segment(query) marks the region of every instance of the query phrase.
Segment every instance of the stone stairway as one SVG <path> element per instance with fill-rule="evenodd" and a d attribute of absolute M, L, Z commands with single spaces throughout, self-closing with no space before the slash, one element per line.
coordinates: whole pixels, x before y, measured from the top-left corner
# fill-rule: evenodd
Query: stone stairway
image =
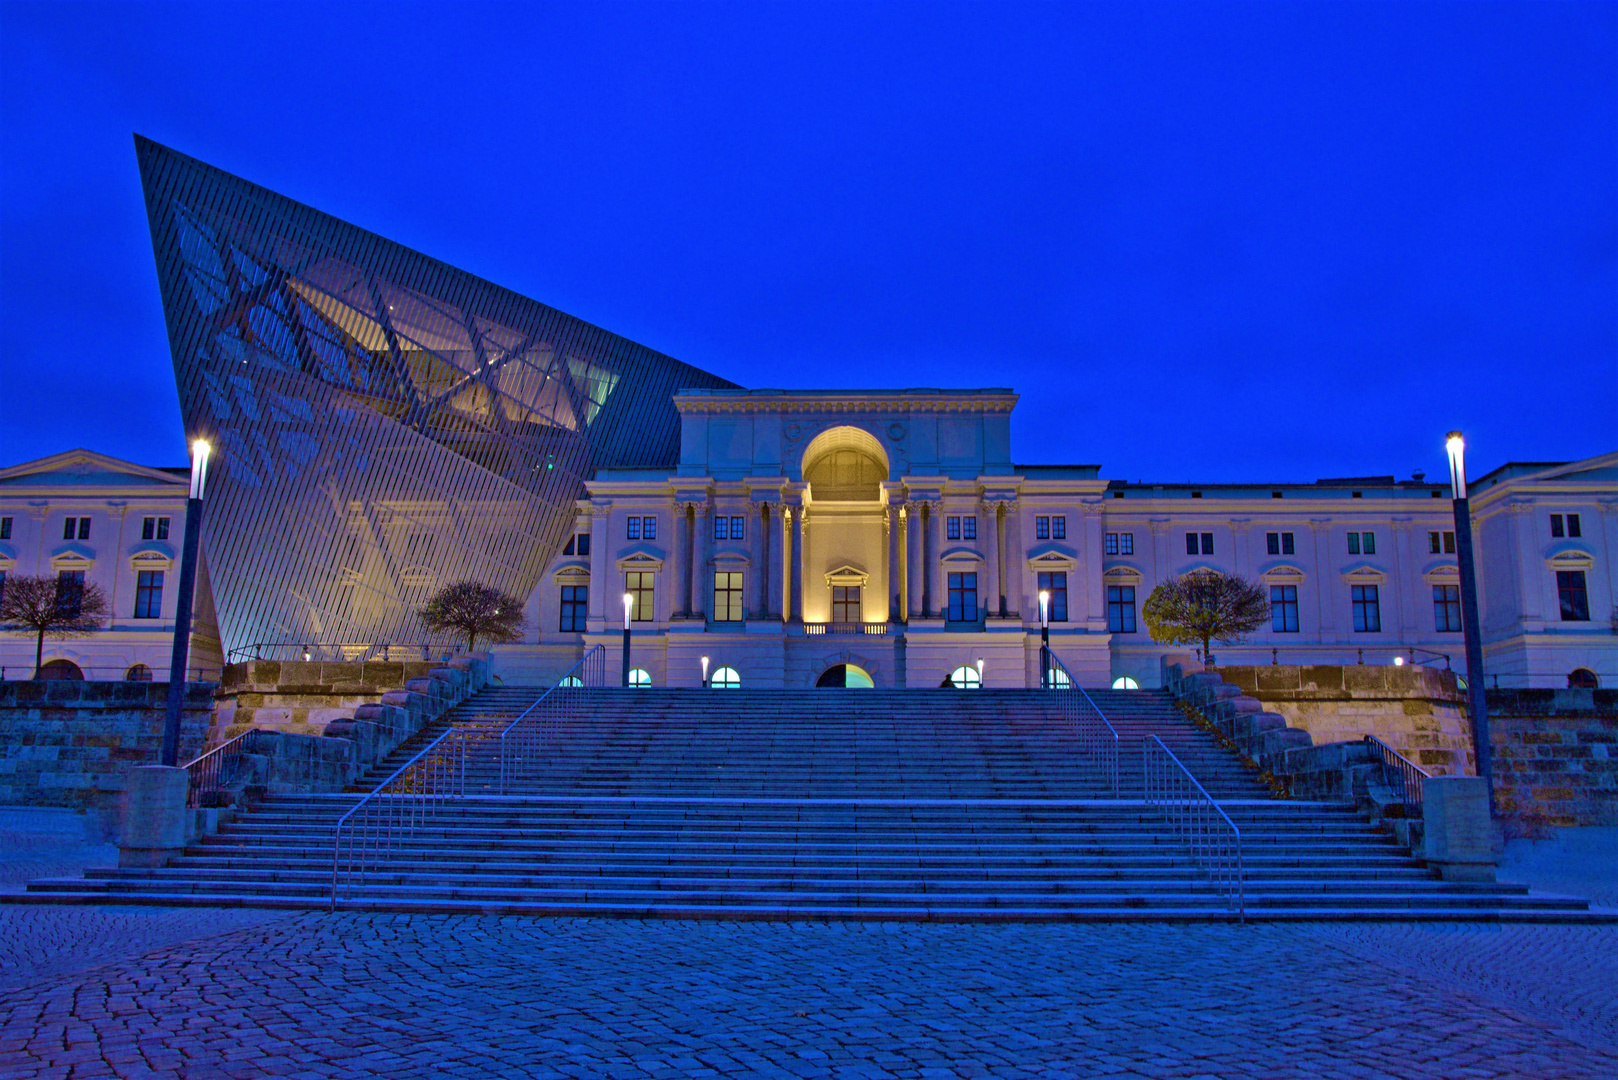
<path fill-rule="evenodd" d="M 364 880 L 345 881 L 336 904 L 343 909 L 673 917 L 941 919 L 1234 919 L 1229 903 L 1151 807 L 1140 804 L 1140 738 L 1157 732 L 1243 830 L 1247 918 L 1588 919 L 1585 902 L 1531 895 L 1522 886 L 1444 882 L 1347 806 L 1270 800 L 1241 764 L 1185 720 L 1161 692 L 1096 692 L 1092 695 L 1121 733 L 1122 800 L 1115 800 L 1046 694 L 1036 691 L 594 691 L 522 766 L 520 787 L 502 793 L 494 739 L 470 740 L 467 795 L 404 836 Z M 361 798 L 357 793 L 271 797 L 161 868 L 93 870 L 83 879 L 32 882 L 23 898 L 36 901 L 321 907 L 331 902 L 335 822 Z M 490 689 L 461 704 L 442 723 L 489 736 L 537 699 L 537 690 Z M 369 791 L 414 753 L 404 746 L 356 786 Z"/>

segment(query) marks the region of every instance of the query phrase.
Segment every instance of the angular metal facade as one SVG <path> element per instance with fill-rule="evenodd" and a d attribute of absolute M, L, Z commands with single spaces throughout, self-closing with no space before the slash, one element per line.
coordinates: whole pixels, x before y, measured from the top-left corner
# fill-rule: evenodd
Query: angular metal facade
<path fill-rule="evenodd" d="M 261 642 L 414 643 L 425 637 L 414 614 L 438 585 L 476 578 L 524 598 L 572 527 L 583 480 L 598 466 L 673 468 L 678 460 L 679 420 L 670 398 L 678 388 L 735 385 L 137 136 L 136 145 L 187 438 L 209 438 L 216 450 L 208 484 L 204 550 L 225 649 Z"/>

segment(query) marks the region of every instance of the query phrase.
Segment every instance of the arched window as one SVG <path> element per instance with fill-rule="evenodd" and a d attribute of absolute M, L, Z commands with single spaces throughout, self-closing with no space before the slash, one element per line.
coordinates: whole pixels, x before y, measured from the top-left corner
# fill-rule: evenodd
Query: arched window
<path fill-rule="evenodd" d="M 70 660 L 58 659 L 46 663 L 39 669 L 38 678 L 48 680 L 71 680 L 82 681 L 84 677 L 80 668 Z"/>
<path fill-rule="evenodd" d="M 1113 681 L 1112 685 L 1112 689 L 1120 689 L 1135 690 L 1140 688 L 1138 682 L 1132 678 L 1127 676 L 1121 676 Z"/>
<path fill-rule="evenodd" d="M 817 680 L 816 687 L 874 688 L 874 681 L 868 672 L 856 665 L 850 664 L 839 664 L 828 668 Z"/>
<path fill-rule="evenodd" d="M 1071 682 L 1067 673 L 1062 668 L 1053 666 L 1046 672 L 1044 689 L 1060 690 L 1071 689 Z"/>
<path fill-rule="evenodd" d="M 967 689 L 976 689 L 981 688 L 981 678 L 975 666 L 963 665 L 951 672 L 942 685 L 948 687 Z"/>
<path fill-rule="evenodd" d="M 557 685 L 560 687 L 581 687 L 584 685 L 581 679 L 577 676 L 569 675 L 560 680 Z"/>
<path fill-rule="evenodd" d="M 741 680 L 738 672 L 732 667 L 725 666 L 717 669 L 710 680 L 710 686 L 715 689 L 735 689 L 741 687 Z"/>
<path fill-rule="evenodd" d="M 142 663 L 135 663 L 126 672 L 125 681 L 136 682 L 149 682 L 153 680 L 153 673 L 150 667 Z"/>
<path fill-rule="evenodd" d="M 629 686 L 632 688 L 651 688 L 652 682 L 649 674 L 645 669 L 635 668 L 629 672 Z"/>
<path fill-rule="evenodd" d="M 1573 668 L 1568 677 L 1568 688 L 1581 688 L 1594 689 L 1599 687 L 1599 680 L 1596 674 L 1590 668 Z"/>

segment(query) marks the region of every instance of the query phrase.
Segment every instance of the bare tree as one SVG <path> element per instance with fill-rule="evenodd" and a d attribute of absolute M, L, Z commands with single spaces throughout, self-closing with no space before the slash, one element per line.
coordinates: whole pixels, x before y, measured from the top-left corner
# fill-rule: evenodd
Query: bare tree
<path fill-rule="evenodd" d="M 1155 587 L 1143 606 L 1142 613 L 1152 640 L 1167 644 L 1200 644 L 1206 664 L 1212 664 L 1211 643 L 1232 644 L 1243 640 L 1270 618 L 1269 603 L 1260 584 L 1236 576 L 1215 571 L 1194 571 L 1184 575 L 1170 577 Z"/>
<path fill-rule="evenodd" d="M 418 614 L 427 629 L 434 632 L 452 630 L 467 634 L 469 652 L 475 649 L 476 640 L 481 636 L 493 642 L 510 642 L 519 640 L 525 625 L 521 601 L 497 589 L 472 581 L 463 581 L 444 587 L 435 594 Z"/>
<path fill-rule="evenodd" d="M 109 614 L 110 608 L 106 595 L 97 585 L 56 577 L 23 575 L 5 580 L 0 596 L 0 630 L 34 634 L 36 638 L 36 665 L 34 678 L 40 678 L 44 638 L 64 639 L 91 635 L 101 629 L 101 620 Z"/>

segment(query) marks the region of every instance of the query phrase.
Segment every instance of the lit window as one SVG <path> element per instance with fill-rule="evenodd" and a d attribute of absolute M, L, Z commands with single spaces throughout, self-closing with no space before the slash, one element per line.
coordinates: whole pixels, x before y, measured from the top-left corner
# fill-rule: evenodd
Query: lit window
<path fill-rule="evenodd" d="M 714 525 L 714 540 L 725 540 L 729 538 L 729 518 L 725 516 L 715 516 L 713 523 Z"/>
<path fill-rule="evenodd" d="M 1561 621 L 1589 621 L 1589 612 L 1585 575 L 1583 571 L 1557 571 L 1556 575 L 1559 600 Z"/>
<path fill-rule="evenodd" d="M 654 581 L 655 573 L 650 571 L 632 571 L 626 573 L 625 590 L 632 598 L 631 621 L 651 621 L 653 616 Z"/>
<path fill-rule="evenodd" d="M 1104 539 L 1104 554 L 1111 555 L 1115 555 L 1119 554 L 1119 534 L 1115 533 L 1106 533 Z"/>
<path fill-rule="evenodd" d="M 953 670 L 946 680 L 946 685 L 955 688 L 961 688 L 974 689 L 981 688 L 981 678 L 975 666 L 969 665 L 963 665 Z"/>
<path fill-rule="evenodd" d="M 1357 632 L 1380 632 L 1379 588 L 1375 585 L 1351 585 L 1351 596 L 1353 619 L 1353 629 Z"/>
<path fill-rule="evenodd" d="M 1107 586 L 1107 610 L 1109 631 L 1115 633 L 1136 633 L 1135 590 L 1134 586 Z"/>
<path fill-rule="evenodd" d="M 1071 688 L 1071 680 L 1065 671 L 1053 664 L 1046 670 L 1044 688 L 1048 690 L 1065 690 Z"/>
<path fill-rule="evenodd" d="M 575 675 L 566 675 L 557 684 L 558 687 L 569 688 L 584 686 L 583 680 Z"/>
<path fill-rule="evenodd" d="M 710 680 L 710 687 L 717 689 L 736 689 L 741 687 L 741 680 L 738 672 L 732 667 L 725 666 L 717 669 Z"/>
<path fill-rule="evenodd" d="M 832 622 L 842 624 L 862 622 L 862 586 L 832 586 Z"/>
<path fill-rule="evenodd" d="M 745 539 L 744 530 L 745 516 L 730 516 L 730 540 L 740 541 Z"/>
<path fill-rule="evenodd" d="M 161 609 L 164 575 L 164 571 L 138 571 L 136 596 L 133 617 L 139 619 L 157 619 L 161 617 Z"/>
<path fill-rule="evenodd" d="M 964 516 L 962 519 L 962 538 L 968 540 L 972 540 L 976 539 L 976 528 L 977 520 L 975 516 Z"/>
<path fill-rule="evenodd" d="M 652 683 L 649 673 L 643 668 L 634 668 L 629 672 L 628 685 L 632 688 L 650 688 Z"/>
<path fill-rule="evenodd" d="M 743 573 L 735 571 L 719 571 L 714 574 L 714 597 L 713 620 L 724 622 L 739 622 L 743 620 Z"/>
<path fill-rule="evenodd" d="M 1037 589 L 1042 592 L 1048 592 L 1049 596 L 1047 617 L 1049 622 L 1066 622 L 1068 617 L 1067 572 L 1037 572 Z"/>
<path fill-rule="evenodd" d="M 642 520 L 641 538 L 647 540 L 655 539 L 657 535 L 657 519 L 654 517 L 644 517 Z"/>
<path fill-rule="evenodd" d="M 957 622 L 975 622 L 978 617 L 977 590 L 977 574 L 973 572 L 950 572 L 948 576 L 948 601 L 947 620 Z"/>
<path fill-rule="evenodd" d="M 641 519 L 637 516 L 632 516 L 627 518 L 626 523 L 626 539 L 633 540 L 640 540 L 640 527 Z"/>
<path fill-rule="evenodd" d="M 1037 540 L 1046 540 L 1050 539 L 1050 516 L 1036 516 L 1035 521 L 1035 536 Z"/>
<path fill-rule="evenodd" d="M 1299 631 L 1297 589 L 1296 585 L 1277 585 L 1270 588 L 1270 594 L 1272 613 L 1272 632 L 1295 633 Z"/>
<path fill-rule="evenodd" d="M 588 586 L 561 586 L 561 609 L 559 629 L 562 632 L 582 632 L 586 630 Z"/>
<path fill-rule="evenodd" d="M 1129 532 L 1119 534 L 1120 550 L 1120 554 L 1127 555 L 1133 554 L 1133 534 Z"/>
<path fill-rule="evenodd" d="M 957 540 L 961 539 L 961 518 L 958 516 L 950 516 L 946 518 L 946 539 L 951 540 Z"/>
<path fill-rule="evenodd" d="M 1066 521 L 1065 516 L 1054 516 L 1051 520 L 1052 538 L 1057 539 L 1066 539 Z"/>
<path fill-rule="evenodd" d="M 1435 617 L 1435 630 L 1439 632 L 1458 632 L 1462 631 L 1460 601 L 1458 585 L 1434 585 L 1432 589 Z"/>
<path fill-rule="evenodd" d="M 1111 688 L 1117 690 L 1136 690 L 1140 688 L 1138 682 L 1132 678 L 1127 676 L 1121 676 L 1113 681 Z"/>

